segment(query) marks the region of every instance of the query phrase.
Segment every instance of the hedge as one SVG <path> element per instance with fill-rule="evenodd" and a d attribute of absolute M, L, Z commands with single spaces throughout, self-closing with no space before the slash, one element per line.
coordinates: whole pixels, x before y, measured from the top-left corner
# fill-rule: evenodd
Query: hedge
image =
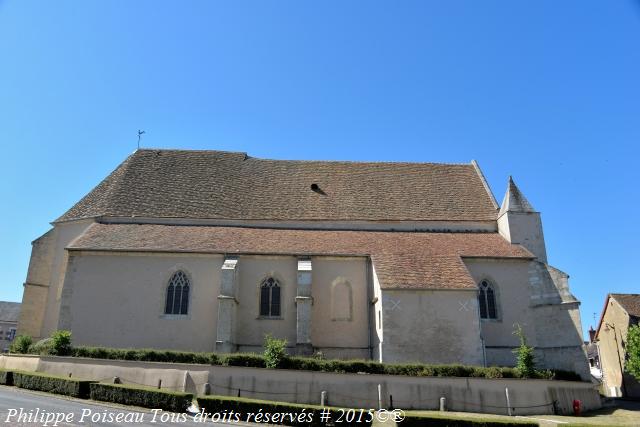
<path fill-rule="evenodd" d="M 266 366 L 264 358 L 262 355 L 251 353 L 233 353 L 223 356 L 221 356 L 219 365 L 226 366 L 237 366 L 246 367 L 265 368 Z"/>
<path fill-rule="evenodd" d="M 415 376 L 498 378 L 520 378 L 518 371 L 514 368 L 506 367 L 484 367 L 460 365 L 396 364 L 381 363 L 368 360 L 354 360 L 320 359 L 309 357 L 286 357 L 277 368 L 286 369 L 341 373 L 361 373 Z M 184 352 L 164 350 L 142 349 L 117 349 L 97 347 L 75 347 L 72 352 L 74 357 L 178 363 L 205 364 L 223 366 L 235 366 L 265 368 L 265 361 L 263 355 L 251 353 L 235 353 L 224 355 L 212 353 Z M 558 370 L 539 370 L 533 378 L 575 381 L 581 381 L 580 376 L 573 372 Z"/>
<path fill-rule="evenodd" d="M 13 382 L 15 386 L 22 388 L 47 392 L 66 395 L 85 399 L 89 397 L 89 385 L 95 381 L 84 380 L 50 375 L 38 373 L 13 372 Z"/>
<path fill-rule="evenodd" d="M 372 424 L 363 422 L 357 423 L 335 422 L 341 413 L 339 408 L 328 408 L 330 417 L 327 421 L 321 421 L 320 413 L 324 408 L 320 406 L 261 400 L 236 397 L 216 396 L 201 396 L 197 398 L 198 405 L 205 414 L 229 414 L 231 410 L 240 417 L 237 421 L 265 424 L 274 424 L 292 426 L 323 426 L 332 425 L 365 427 Z M 211 421 L 219 421 L 214 419 Z"/>
<path fill-rule="evenodd" d="M 451 427 L 510 427 L 537 426 L 540 424 L 536 423 L 515 421 L 499 421 L 480 418 L 474 419 L 466 418 L 455 418 L 435 417 L 424 416 L 406 415 L 404 421 L 400 422 L 398 425 L 402 427 L 419 427 L 428 426 Z"/>
<path fill-rule="evenodd" d="M 193 400 L 193 394 L 180 392 L 175 392 L 145 387 L 135 387 L 127 385 L 96 383 L 90 384 L 90 399 L 95 400 L 144 407 L 182 413 L 187 411 Z"/>
<path fill-rule="evenodd" d="M 294 426 L 325 426 L 329 425 L 363 427 L 373 425 L 366 410 L 360 415 L 360 410 L 355 410 L 355 418 L 351 418 L 352 422 L 346 420 L 347 409 L 290 403 L 221 396 L 202 396 L 197 398 L 198 406 L 207 414 L 228 414 L 232 412 L 240 417 L 234 421 L 267 423 Z M 537 423 L 518 421 L 496 421 L 481 417 L 472 419 L 468 418 L 449 418 L 445 416 L 424 416 L 407 414 L 404 420 L 397 425 L 402 427 L 421 426 L 464 427 L 508 427 L 537 426 Z M 330 419 L 321 422 L 320 412 L 324 409 L 329 409 Z M 261 420 L 256 419 L 257 414 L 261 414 Z M 279 418 L 274 420 L 274 414 Z"/>
<path fill-rule="evenodd" d="M 13 384 L 13 372 L 4 370 L 0 370 L 0 385 L 12 386 Z"/>
<path fill-rule="evenodd" d="M 194 352 L 184 352 L 164 350 L 146 349 L 125 349 L 94 347 L 74 347 L 72 351 L 71 355 L 77 357 L 120 360 L 145 361 L 157 362 L 178 363 L 205 364 L 218 365 L 220 362 L 218 355 L 214 353 Z"/>

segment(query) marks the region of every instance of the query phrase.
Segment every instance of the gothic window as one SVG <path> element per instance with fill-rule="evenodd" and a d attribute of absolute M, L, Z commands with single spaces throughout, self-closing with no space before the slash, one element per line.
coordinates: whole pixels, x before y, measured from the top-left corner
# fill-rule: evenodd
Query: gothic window
<path fill-rule="evenodd" d="M 262 282 L 260 288 L 260 316 L 269 317 L 279 317 L 281 313 L 280 290 L 281 290 L 278 281 L 271 277 L 269 277 Z"/>
<path fill-rule="evenodd" d="M 486 280 L 482 280 L 479 285 L 479 292 L 478 301 L 480 309 L 480 317 L 483 319 L 497 319 L 496 296 L 495 291 L 493 285 Z"/>
<path fill-rule="evenodd" d="M 173 274 L 170 280 L 167 289 L 165 307 L 165 314 L 182 315 L 188 314 L 190 283 L 188 278 L 183 271 L 178 271 Z"/>

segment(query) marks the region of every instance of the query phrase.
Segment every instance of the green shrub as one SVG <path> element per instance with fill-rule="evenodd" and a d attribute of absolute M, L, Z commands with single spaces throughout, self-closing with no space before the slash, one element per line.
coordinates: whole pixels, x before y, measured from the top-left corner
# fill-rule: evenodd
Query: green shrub
<path fill-rule="evenodd" d="M 72 345 L 71 347 L 72 339 L 72 335 L 70 331 L 64 330 L 57 330 L 51 335 L 52 343 L 51 354 L 59 356 L 67 356 L 72 354 Z"/>
<path fill-rule="evenodd" d="M 572 371 L 560 370 L 548 370 L 543 372 L 543 379 L 555 380 L 572 381 L 582 381 L 582 378 L 576 373 Z"/>
<path fill-rule="evenodd" d="M 31 346 L 29 352 L 33 354 L 46 355 L 50 355 L 52 352 L 53 342 L 52 338 L 47 338 L 40 340 Z"/>
<path fill-rule="evenodd" d="M 484 370 L 484 377 L 487 378 L 494 379 L 501 378 L 505 377 L 503 372 L 500 368 L 494 367 L 489 367 Z"/>
<path fill-rule="evenodd" d="M 70 378 L 37 373 L 17 372 L 13 372 L 13 381 L 15 386 L 22 388 L 66 395 L 79 398 L 88 398 L 89 394 L 89 386 L 93 381 L 82 380 L 74 378 Z"/>
<path fill-rule="evenodd" d="M 325 422 L 321 422 L 320 412 L 324 409 L 319 406 L 280 402 L 266 401 L 262 400 L 221 396 L 197 397 L 198 406 L 206 413 L 217 414 L 232 411 L 240 416 L 240 421 L 264 424 L 276 424 L 292 426 L 313 426 L 338 425 L 344 426 L 355 425 L 364 427 L 372 424 L 364 422 L 351 424 L 345 422 L 341 423 L 335 423 L 341 411 L 335 408 L 325 408 L 330 410 L 330 419 Z M 258 413 L 261 418 L 257 419 Z"/>
<path fill-rule="evenodd" d="M 640 325 L 633 325 L 628 330 L 626 350 L 627 356 L 627 362 L 625 365 L 625 370 L 639 381 L 640 381 Z"/>
<path fill-rule="evenodd" d="M 474 369 L 473 367 L 460 365 L 438 365 L 434 367 L 437 376 L 442 377 L 469 377 L 473 373 Z"/>
<path fill-rule="evenodd" d="M 74 347 L 71 354 L 76 357 L 122 360 L 147 361 L 154 362 L 180 363 L 201 364 L 207 364 L 216 365 L 221 364 L 220 358 L 214 353 L 183 352 L 164 350 L 142 349 L 115 349 L 99 347 Z"/>
<path fill-rule="evenodd" d="M 286 349 L 287 341 L 286 339 L 278 339 L 269 334 L 266 334 L 264 340 L 264 359 L 266 368 L 280 368 L 287 357 Z"/>
<path fill-rule="evenodd" d="M 519 373 L 517 369 L 516 368 L 502 367 L 501 368 L 497 368 L 499 369 L 501 373 L 503 378 L 519 378 Z"/>
<path fill-rule="evenodd" d="M 26 354 L 30 352 L 30 348 L 32 344 L 32 337 L 28 335 L 20 335 L 15 338 L 11 345 L 9 351 L 11 352 L 9 353 Z"/>
<path fill-rule="evenodd" d="M 0 385 L 12 386 L 13 384 L 13 372 L 4 370 L 0 370 Z"/>
<path fill-rule="evenodd" d="M 266 367 L 265 361 L 263 356 L 258 354 L 250 353 L 233 353 L 221 357 L 221 364 L 224 366 L 232 366 L 251 367 L 262 368 Z"/>
<path fill-rule="evenodd" d="M 316 358 L 298 357 L 288 357 L 283 363 L 281 367 L 285 369 L 299 370 L 318 371 L 325 371 L 327 362 L 328 361 Z"/>
<path fill-rule="evenodd" d="M 90 386 L 90 398 L 94 400 L 151 408 L 180 413 L 186 412 L 193 400 L 193 394 L 180 392 L 176 392 L 144 387 L 134 387 L 127 385 L 114 384 L 92 383 Z"/>
<path fill-rule="evenodd" d="M 418 376 L 435 376 L 435 370 L 433 365 L 413 364 L 383 364 L 383 373 L 391 375 Z"/>
<path fill-rule="evenodd" d="M 523 331 L 520 325 L 516 324 L 516 328 L 513 334 L 518 336 L 520 340 L 520 346 L 513 351 L 516 354 L 517 362 L 516 368 L 521 378 L 533 378 L 535 375 L 535 363 L 534 348 L 528 345 Z"/>

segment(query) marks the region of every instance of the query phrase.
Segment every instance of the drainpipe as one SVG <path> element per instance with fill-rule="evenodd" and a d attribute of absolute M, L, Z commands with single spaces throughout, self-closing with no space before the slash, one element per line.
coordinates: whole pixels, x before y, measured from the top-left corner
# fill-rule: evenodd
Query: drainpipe
<path fill-rule="evenodd" d="M 486 350 L 485 341 L 483 337 L 482 330 L 482 320 L 480 316 L 480 311 L 478 306 L 477 315 L 478 317 L 480 337 L 482 349 L 483 363 L 483 367 L 487 367 L 487 363 Z M 476 300 L 479 300 L 479 289 L 477 289 L 476 292 Z"/>
<path fill-rule="evenodd" d="M 370 258 L 371 257 L 367 257 L 366 266 L 367 297 L 367 307 L 368 329 L 368 337 L 369 359 L 373 361 L 373 356 L 372 335 L 375 331 L 375 327 L 373 330 L 371 325 L 373 305 L 371 304 L 372 294 L 371 296 L 373 285 L 371 269 L 372 269 L 372 262 Z"/>

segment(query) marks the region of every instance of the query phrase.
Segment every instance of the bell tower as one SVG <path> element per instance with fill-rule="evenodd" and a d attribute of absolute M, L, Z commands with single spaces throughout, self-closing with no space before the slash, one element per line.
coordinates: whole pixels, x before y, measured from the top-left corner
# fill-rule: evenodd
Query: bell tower
<path fill-rule="evenodd" d="M 498 216 L 498 230 L 501 235 L 511 243 L 522 245 L 536 256 L 538 260 L 546 264 L 547 260 L 546 249 L 543 232 L 540 213 L 535 210 L 516 185 L 510 175 L 506 192 Z"/>

